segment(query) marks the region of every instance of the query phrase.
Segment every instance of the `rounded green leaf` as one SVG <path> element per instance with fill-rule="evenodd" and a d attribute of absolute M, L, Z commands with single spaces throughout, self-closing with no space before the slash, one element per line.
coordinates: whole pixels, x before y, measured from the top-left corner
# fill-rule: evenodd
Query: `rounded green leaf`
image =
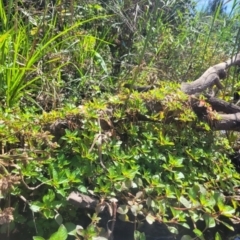
<path fill-rule="evenodd" d="M 60 214 L 56 214 L 55 217 L 56 222 L 60 225 L 62 224 L 63 220 L 62 216 Z"/>
<path fill-rule="evenodd" d="M 33 212 L 39 212 L 41 208 L 41 207 L 37 205 L 32 204 L 31 203 L 30 208 Z"/>
<path fill-rule="evenodd" d="M 64 225 L 61 225 L 58 230 L 57 232 L 53 233 L 49 239 L 50 240 L 61 240 L 59 239 L 63 240 L 66 240 L 68 235 L 67 229 L 66 229 Z"/>
<path fill-rule="evenodd" d="M 175 234 L 178 234 L 178 232 L 177 228 L 169 226 L 168 225 L 168 229 L 171 233 Z"/>
<path fill-rule="evenodd" d="M 70 222 L 69 222 L 65 224 L 66 230 L 67 228 L 68 235 L 72 235 L 75 236 L 76 234 L 76 225 Z"/>
<path fill-rule="evenodd" d="M 205 221 L 206 227 L 208 228 L 212 228 L 216 226 L 215 219 L 208 214 L 204 214 L 203 217 Z"/>
<path fill-rule="evenodd" d="M 118 213 L 121 214 L 127 214 L 127 213 L 129 209 L 127 205 L 120 205 L 117 210 Z"/>

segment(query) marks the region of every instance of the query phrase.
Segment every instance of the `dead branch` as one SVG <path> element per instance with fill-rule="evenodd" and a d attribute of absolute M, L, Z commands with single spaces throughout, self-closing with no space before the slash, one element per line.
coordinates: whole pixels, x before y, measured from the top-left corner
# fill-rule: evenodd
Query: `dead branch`
<path fill-rule="evenodd" d="M 225 79 L 226 77 L 226 71 L 229 67 L 237 65 L 239 66 L 240 64 L 240 53 L 239 53 L 225 62 L 223 62 L 218 64 L 211 67 L 204 72 L 201 77 L 194 81 L 190 83 L 185 82 L 181 84 L 181 90 L 185 93 L 189 95 L 199 93 L 201 93 L 208 88 L 210 88 L 216 85 L 217 89 L 222 89 L 223 87 L 222 83 L 220 81 L 221 79 Z"/>
<path fill-rule="evenodd" d="M 189 96 L 189 102 L 186 103 L 186 106 L 190 106 L 200 120 L 207 122 L 212 129 L 213 130 L 229 130 L 240 131 L 240 107 L 232 103 L 230 103 L 212 96 L 204 92 L 207 89 L 215 86 L 219 89 L 223 88 L 222 80 L 226 78 L 226 70 L 232 66 L 240 66 L 240 52 L 238 54 L 224 62 L 212 66 L 204 72 L 202 76 L 190 83 L 182 83 L 181 90 Z M 99 114 L 100 137 L 106 131 L 113 131 L 117 124 L 123 121 L 135 122 L 139 121 L 162 122 L 157 119 L 151 119 L 150 115 L 155 115 L 162 111 L 166 111 L 166 107 L 164 101 L 146 100 L 145 104 L 148 111 L 146 115 L 134 110 L 135 111 L 126 111 L 126 114 L 124 118 L 113 121 L 114 106 L 110 105 L 108 110 L 104 111 L 107 119 L 100 113 Z M 82 124 L 81 122 L 84 117 L 84 107 L 79 108 L 79 115 L 71 119 L 59 120 L 54 123 L 47 129 L 55 136 L 55 141 L 65 134 L 65 129 L 70 127 L 71 123 L 74 123 L 74 129 L 80 129 Z M 166 124 L 176 121 L 177 113 L 170 111 L 165 113 L 164 122 Z M 204 95 L 206 104 L 202 105 L 198 97 L 201 92 Z M 135 87 L 135 91 L 146 91 L 151 90 L 154 88 L 152 87 L 144 87 L 144 89 Z"/>

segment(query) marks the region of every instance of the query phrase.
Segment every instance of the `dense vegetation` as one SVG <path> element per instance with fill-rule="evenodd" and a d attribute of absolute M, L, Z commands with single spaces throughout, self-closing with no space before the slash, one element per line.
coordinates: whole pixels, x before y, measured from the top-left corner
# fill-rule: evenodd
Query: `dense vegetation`
<path fill-rule="evenodd" d="M 214 131 L 208 123 L 199 120 L 189 104 L 189 97 L 180 90 L 180 82 L 195 81 L 209 66 L 224 61 L 238 52 L 240 47 L 239 1 L 233 0 L 230 11 L 224 11 L 223 1 L 213 1 L 206 10 L 196 11 L 196 2 L 189 0 L 166 1 L 130 0 L 76 0 L 36 1 L 28 0 L 8 1 L 0 0 L 0 47 L 1 51 L 0 66 L 0 121 L 1 150 L 0 161 L 0 232 L 5 238 L 20 239 L 87 239 L 132 239 L 136 240 L 153 239 L 225 239 L 237 233 L 236 225 L 239 221 L 239 181 L 238 164 L 233 164 L 233 155 L 239 148 L 238 133 L 233 131 Z M 222 90 L 217 95 L 222 99 L 230 102 L 234 92 L 240 91 L 238 67 L 229 71 Z M 87 205 L 75 207 L 69 199 L 74 192 L 85 199 Z M 205 100 L 201 94 L 198 99 Z"/>

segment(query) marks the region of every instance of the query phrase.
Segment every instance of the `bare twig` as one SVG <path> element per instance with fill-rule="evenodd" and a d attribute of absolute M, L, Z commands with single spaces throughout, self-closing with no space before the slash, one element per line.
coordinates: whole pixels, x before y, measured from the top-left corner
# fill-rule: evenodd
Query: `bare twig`
<path fill-rule="evenodd" d="M 24 180 L 23 176 L 20 170 L 20 174 L 22 182 L 27 189 L 31 190 L 35 190 L 42 186 L 43 185 L 47 183 L 45 182 L 49 182 L 52 180 L 49 180 L 40 184 L 35 187 L 29 187 Z"/>
<path fill-rule="evenodd" d="M 94 140 L 89 150 L 89 152 L 91 152 L 94 146 L 97 145 L 98 149 L 98 153 L 100 162 L 100 164 L 105 171 L 107 171 L 107 169 L 103 163 L 102 156 L 102 145 L 103 141 L 106 141 L 106 135 L 102 134 L 101 130 L 100 119 L 98 118 L 99 129 L 99 133 L 95 136 Z"/>
<path fill-rule="evenodd" d="M 31 207 L 30 209 L 32 213 L 34 226 L 35 227 L 36 235 L 38 233 L 37 226 L 35 220 L 34 212 L 31 210 Z M 29 202 L 26 198 L 21 195 L 19 196 L 21 200 L 22 199 L 27 205 L 29 205 L 30 208 L 30 203 Z"/>

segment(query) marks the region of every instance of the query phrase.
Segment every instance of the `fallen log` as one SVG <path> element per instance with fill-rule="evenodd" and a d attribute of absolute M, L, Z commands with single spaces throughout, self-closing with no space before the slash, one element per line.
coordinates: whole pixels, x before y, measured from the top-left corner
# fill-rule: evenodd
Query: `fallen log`
<path fill-rule="evenodd" d="M 240 131 L 240 107 L 232 103 L 230 103 L 212 96 L 209 94 L 204 93 L 205 90 L 214 86 L 221 90 L 223 87 L 221 80 L 226 78 L 227 74 L 227 69 L 233 66 L 240 66 L 240 52 L 238 54 L 229 59 L 225 62 L 220 63 L 211 67 L 204 72 L 203 75 L 196 80 L 190 83 L 185 82 L 181 84 L 181 90 L 185 93 L 189 95 L 197 94 L 202 93 L 206 98 L 206 102 L 211 106 L 212 110 L 218 113 L 217 118 L 213 119 L 212 116 L 209 116 L 209 112 L 207 110 L 207 106 L 205 107 L 201 106 L 194 101 L 192 101 L 192 105 L 194 110 L 198 116 L 204 116 L 204 120 L 207 121 L 214 130 L 229 130 Z"/>
<path fill-rule="evenodd" d="M 190 106 L 200 120 L 208 123 L 212 130 L 227 130 L 240 131 L 240 107 L 234 104 L 212 96 L 204 91 L 214 86 L 214 85 L 219 89 L 223 88 L 222 80 L 226 78 L 227 73 L 227 69 L 233 66 L 240 66 L 240 53 L 239 53 L 226 61 L 213 66 L 206 70 L 201 77 L 190 83 L 181 83 L 181 91 L 188 95 L 189 95 L 189 101 L 185 100 L 183 101 L 187 102 L 182 104 L 185 108 Z M 166 109 L 166 101 L 162 100 L 157 100 L 153 98 L 148 99 L 144 98 L 145 105 L 147 109 L 147 113 L 144 114 L 137 110 L 138 109 L 132 111 L 126 110 L 125 114 L 122 119 L 114 119 L 114 114 L 115 108 L 120 108 L 122 105 L 113 106 L 115 105 L 110 104 L 105 111 L 101 110 L 98 115 L 101 128 L 102 131 L 114 131 L 118 123 L 125 121 L 133 122 L 140 121 L 160 122 L 163 120 L 157 119 L 152 119 L 151 116 L 163 111 L 165 117 L 164 121 L 165 125 L 174 121 L 179 121 L 176 116 L 179 114 L 171 110 L 167 112 Z M 58 120 L 45 129 L 49 131 L 55 136 L 56 140 L 60 139 L 65 133 L 65 129 L 74 126 L 74 129 L 80 129 L 82 125 L 82 120 L 85 114 L 85 106 L 79 106 L 79 113 L 75 116 L 66 119 Z M 143 94 L 147 91 L 158 91 L 158 88 L 154 88 L 153 86 L 143 87 L 135 87 L 133 90 L 141 93 L 138 94 Z M 166 96 L 166 98 L 173 97 L 172 101 L 178 101 L 177 93 L 173 93 L 173 96 Z M 200 93 L 205 99 L 203 100 L 199 100 Z"/>
<path fill-rule="evenodd" d="M 185 93 L 189 95 L 195 94 L 197 93 L 201 93 L 208 88 L 212 88 L 215 84 L 218 89 L 222 89 L 223 87 L 222 83 L 220 81 L 221 79 L 225 79 L 227 75 L 226 71 L 229 67 L 237 65 L 239 66 L 240 64 L 240 53 L 239 53 L 225 62 L 223 62 L 218 64 L 211 67 L 204 72 L 201 77 L 200 77 L 196 80 L 190 83 L 183 82 L 181 85 L 181 90 Z"/>

